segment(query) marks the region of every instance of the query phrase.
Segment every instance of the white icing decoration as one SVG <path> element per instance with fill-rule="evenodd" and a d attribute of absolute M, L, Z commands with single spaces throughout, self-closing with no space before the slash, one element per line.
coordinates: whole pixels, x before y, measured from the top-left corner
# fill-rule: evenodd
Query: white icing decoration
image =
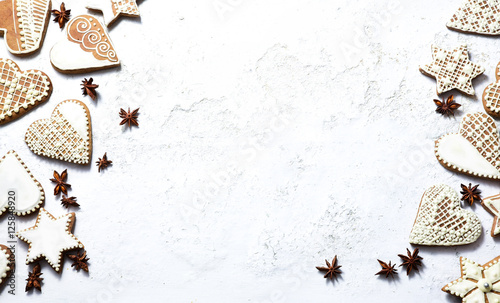
<path fill-rule="evenodd" d="M 435 185 L 428 189 L 424 194 L 421 201 L 415 221 L 414 225 L 410 234 L 410 243 L 421 245 L 444 246 L 462 245 L 471 243 L 477 240 L 481 233 L 481 225 L 477 216 L 472 212 L 465 210 L 460 207 L 460 201 L 456 192 L 448 186 L 444 185 Z"/>
<path fill-rule="evenodd" d="M 57 218 L 52 217 L 44 208 L 41 208 L 34 226 L 30 228 L 17 232 L 16 236 L 30 245 L 29 246 L 26 262 L 28 264 L 40 258 L 45 258 L 55 271 L 60 271 L 62 253 L 65 251 L 83 247 L 82 243 L 71 233 L 70 227 L 74 221 L 74 213 L 66 214 Z"/>
<path fill-rule="evenodd" d="M 478 0 L 465 0 L 459 9 L 455 13 L 451 19 L 447 24 L 447 27 L 458 30 L 481 34 L 492 35 L 496 35 L 500 34 L 498 23 L 500 23 L 500 6 L 498 1 Z"/>
<path fill-rule="evenodd" d="M 500 215 L 500 194 L 497 195 L 489 197 L 483 199 L 481 204 L 484 208 L 494 216 L 493 224 L 491 230 L 491 235 L 494 237 L 499 235 L 500 233 L 499 219 Z"/>
<path fill-rule="evenodd" d="M 10 257 L 11 252 L 6 246 L 2 245 L 0 245 L 0 284 L 1 284 L 6 281 L 6 279 L 11 269 L 10 264 Z"/>
<path fill-rule="evenodd" d="M 9 190 L 15 190 L 15 207 L 12 211 L 18 215 L 26 215 L 31 213 L 37 209 L 43 203 L 45 198 L 43 189 L 41 185 L 33 176 L 25 164 L 14 151 L 9 151 L 0 162 L 0 215 L 9 208 Z"/>
<path fill-rule="evenodd" d="M 106 26 L 108 26 L 116 20 L 120 15 L 124 15 L 134 17 L 140 16 L 140 14 L 135 0 L 87 0 L 86 8 L 93 10 L 98 10 L 102 12 L 103 16 Z"/>
<path fill-rule="evenodd" d="M 437 92 L 440 94 L 449 91 L 453 89 L 457 89 L 467 94 L 472 95 L 474 94 L 474 89 L 471 80 L 484 72 L 484 68 L 471 62 L 468 58 L 467 46 L 463 45 L 451 51 L 448 51 L 433 45 L 432 47 L 433 57 L 433 61 L 429 64 L 420 67 L 420 70 L 426 74 L 435 78 L 437 82 Z"/>
<path fill-rule="evenodd" d="M 90 159 L 91 149 L 91 126 L 87 108 L 84 103 L 76 100 L 67 100 L 59 104 L 54 110 L 49 119 L 35 121 L 28 129 L 25 140 L 31 150 L 36 154 L 69 162 L 81 164 L 88 164 Z"/>

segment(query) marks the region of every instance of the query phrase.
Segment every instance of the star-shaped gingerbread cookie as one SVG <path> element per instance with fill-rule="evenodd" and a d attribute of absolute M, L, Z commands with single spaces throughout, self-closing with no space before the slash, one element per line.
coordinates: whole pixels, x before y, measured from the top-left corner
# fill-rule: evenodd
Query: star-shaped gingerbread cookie
<path fill-rule="evenodd" d="M 460 261 L 461 277 L 451 282 L 442 288 L 442 290 L 451 294 L 462 298 L 462 302 L 489 303 L 496 302 L 500 302 L 500 262 L 499 264 L 500 255 L 482 266 L 466 258 L 460 257 Z"/>
<path fill-rule="evenodd" d="M 498 236 L 500 233 L 500 224 L 499 220 L 500 214 L 500 194 L 497 194 L 497 195 L 484 198 L 481 203 L 481 204 L 485 209 L 486 210 L 494 216 L 493 224 L 491 230 L 491 236 L 494 237 Z"/>
<path fill-rule="evenodd" d="M 56 218 L 49 213 L 43 208 L 41 208 L 34 226 L 30 228 L 17 232 L 16 236 L 23 241 L 29 244 L 28 255 L 27 254 L 26 264 L 29 264 L 39 259 L 45 258 L 56 272 L 60 272 L 61 268 L 62 252 L 79 248 L 83 248 L 83 244 L 71 233 L 75 218 L 75 213 L 69 213 Z"/>
<path fill-rule="evenodd" d="M 118 19 L 118 17 L 122 16 L 135 17 L 139 17 L 140 15 L 136 0 L 88 0 L 87 3 L 86 8 L 92 10 L 98 10 L 102 12 L 106 26 L 108 26 Z"/>
<path fill-rule="evenodd" d="M 463 45 L 450 51 L 441 48 L 433 45 L 432 48 L 432 53 L 433 61 L 429 64 L 420 67 L 420 71 L 427 76 L 434 77 L 437 82 L 437 93 L 440 94 L 455 89 L 469 95 L 474 95 L 474 89 L 472 85 L 472 79 L 483 73 L 485 69 L 469 60 L 467 46 Z"/>

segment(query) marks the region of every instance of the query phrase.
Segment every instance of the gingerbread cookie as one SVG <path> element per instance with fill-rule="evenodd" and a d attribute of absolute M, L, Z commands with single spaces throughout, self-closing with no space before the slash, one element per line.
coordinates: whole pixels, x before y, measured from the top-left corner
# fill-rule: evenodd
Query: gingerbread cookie
<path fill-rule="evenodd" d="M 443 291 L 455 296 L 462 298 L 462 302 L 487 303 L 500 302 L 500 262 L 499 264 L 500 255 L 482 266 L 471 260 L 460 256 L 460 265 L 461 277 L 451 282 L 442 288 Z"/>
<path fill-rule="evenodd" d="M 16 152 L 12 150 L 7 153 L 0 161 L 0 215 L 9 209 L 10 206 L 12 212 L 19 216 L 22 216 L 30 214 L 35 211 L 41 206 L 45 199 L 44 191 L 41 185 L 34 177 L 26 165 L 17 154 Z"/>
<path fill-rule="evenodd" d="M 88 9 L 101 11 L 103 15 L 106 26 L 108 26 L 118 19 L 121 16 L 136 17 L 140 16 L 139 10 L 135 0 L 87 0 L 86 8 Z"/>
<path fill-rule="evenodd" d="M 439 162 L 446 168 L 458 172 L 473 176 L 491 179 L 500 179 L 500 145 L 498 133 L 494 120 L 485 113 L 477 112 L 478 113 L 468 114 L 462 119 L 458 133 L 452 133 L 444 135 L 435 142 L 435 154 Z"/>
<path fill-rule="evenodd" d="M 7 279 L 10 274 L 11 269 L 12 271 L 11 260 L 12 253 L 11 251 L 7 246 L 3 245 L 0 244 L 0 285 L 4 283 Z"/>
<path fill-rule="evenodd" d="M 486 35 L 500 35 L 500 3 L 496 0 L 465 0 L 460 8 L 455 13 L 451 19 L 446 25 L 449 29 L 456 30 L 460 32 L 467 32 Z"/>
<path fill-rule="evenodd" d="M 23 115 L 36 106 L 44 102 L 50 97 L 52 90 L 52 85 L 48 76 L 43 72 L 36 70 L 21 71 L 16 63 L 8 59 L 0 59 L 0 125 L 16 119 Z"/>
<path fill-rule="evenodd" d="M 415 222 L 410 234 L 410 243 L 419 245 L 440 246 L 450 246 L 470 244 L 478 239 L 481 234 L 481 225 L 479 219 L 473 212 L 465 210 L 460 207 L 460 202 L 458 194 L 450 187 L 446 185 L 435 185 L 428 189 L 424 194 L 421 200 Z"/>
<path fill-rule="evenodd" d="M 496 82 L 489 84 L 485 89 L 482 96 L 483 106 L 486 112 L 492 116 L 497 118 L 500 117 L 500 62 L 496 69 L 495 73 L 496 75 Z"/>
<path fill-rule="evenodd" d="M 494 218 L 491 230 L 491 236 L 494 237 L 498 236 L 500 233 L 500 223 L 499 219 L 500 215 L 500 194 L 499 193 L 498 195 L 487 197 L 482 200 L 481 204 L 488 212 L 494 216 Z"/>
<path fill-rule="evenodd" d="M 104 26 L 94 17 L 87 15 L 81 15 L 70 20 L 66 27 L 66 34 L 64 38 L 53 46 L 50 53 L 50 59 L 53 66 L 59 71 L 65 73 L 80 73 L 104 69 L 119 66 L 120 62 L 117 56 L 112 42 Z"/>
<path fill-rule="evenodd" d="M 445 50 L 433 45 L 432 48 L 432 53 L 433 61 L 429 64 L 420 67 L 420 71 L 426 75 L 435 78 L 437 82 L 437 93 L 440 94 L 455 89 L 469 95 L 474 95 L 474 89 L 472 85 L 472 79 L 476 77 L 484 72 L 484 68 L 470 61 L 468 55 L 467 46 L 463 45 L 451 51 Z"/>
<path fill-rule="evenodd" d="M 90 163 L 92 148 L 92 133 L 90 113 L 86 105 L 78 100 L 66 100 L 57 105 L 49 119 L 38 120 L 31 124 L 26 133 L 25 140 L 29 148 L 36 154 L 69 162 L 85 165 Z"/>
<path fill-rule="evenodd" d="M 0 34 L 2 32 L 7 45 L 8 50 L 15 55 L 28 55 L 38 50 L 43 42 L 47 26 L 50 20 L 51 0 L 6 0 L 0 2 Z"/>
<path fill-rule="evenodd" d="M 75 213 L 69 213 L 56 218 L 49 213 L 43 208 L 41 208 L 34 226 L 30 228 L 17 232 L 16 236 L 23 241 L 29 244 L 28 255 L 27 254 L 26 265 L 43 258 L 49 263 L 56 272 L 60 272 L 61 269 L 62 253 L 66 251 L 84 248 L 83 244 L 72 234 L 72 230 L 75 219 Z"/>

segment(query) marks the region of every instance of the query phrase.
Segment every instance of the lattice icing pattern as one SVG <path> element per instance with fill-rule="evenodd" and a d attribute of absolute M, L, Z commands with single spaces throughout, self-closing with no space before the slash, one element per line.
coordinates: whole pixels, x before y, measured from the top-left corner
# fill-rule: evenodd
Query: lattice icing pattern
<path fill-rule="evenodd" d="M 43 40 L 47 25 L 49 21 L 49 14 L 51 7 L 51 0 L 7 0 L 0 3 L 0 12 L 5 16 L 12 16 L 12 18 L 3 18 L 0 22 L 0 27 L 5 33 L 5 37 L 9 51 L 15 54 L 29 54 L 39 49 Z"/>
<path fill-rule="evenodd" d="M 483 100 L 483 105 L 486 111 L 491 115 L 495 117 L 500 117 L 500 63 L 496 69 L 496 82 L 488 85 L 484 91 L 482 96 Z"/>
<path fill-rule="evenodd" d="M 446 24 L 448 28 L 466 32 L 489 35 L 500 35 L 500 2 L 497 0 L 465 0 L 462 5 L 455 13 L 449 22 Z"/>
<path fill-rule="evenodd" d="M 469 259 L 460 256 L 460 265 L 461 277 L 449 283 L 442 288 L 442 290 L 451 294 L 452 295 L 460 297 L 464 303 L 487 303 L 500 302 L 500 269 L 499 256 L 485 264 L 481 266 L 481 265 Z"/>
<path fill-rule="evenodd" d="M 484 68 L 470 61 L 468 55 L 467 46 L 463 45 L 450 51 L 441 48 L 433 45 L 432 48 L 432 55 L 433 61 L 429 64 L 421 66 L 420 71 L 424 74 L 435 78 L 437 82 L 437 93 L 440 94 L 455 89 L 469 95 L 474 95 L 474 89 L 472 85 L 472 79 L 476 77 L 484 72 Z"/>
<path fill-rule="evenodd" d="M 26 111 L 32 107 L 47 100 L 49 98 L 52 88 L 51 82 L 47 75 L 40 71 L 36 70 L 30 70 L 22 72 L 19 68 L 16 63 L 8 59 L 0 59 L 0 124 L 4 123 L 12 119 L 22 111 Z"/>
<path fill-rule="evenodd" d="M 60 103 L 55 109 L 49 119 L 35 121 L 28 129 L 25 140 L 29 148 L 36 154 L 69 162 L 80 164 L 88 164 L 90 160 L 91 150 L 91 121 L 88 109 L 83 102 L 75 100 L 68 100 Z"/>
<path fill-rule="evenodd" d="M 470 175 L 492 179 L 500 179 L 500 145 L 498 131 L 495 123 L 491 117 L 484 113 L 479 113 L 468 114 L 462 119 L 458 133 L 453 133 L 445 135 L 436 141 L 435 148 L 435 154 L 440 163 L 447 168 Z"/>
<path fill-rule="evenodd" d="M 477 240 L 481 234 L 481 225 L 477 216 L 472 212 L 465 210 L 460 207 L 460 201 L 457 193 L 450 187 L 446 185 L 435 185 L 428 189 L 424 194 L 421 201 L 415 221 L 414 225 L 410 234 L 410 243 L 414 244 L 436 246 L 446 246 L 463 245 L 471 243 Z"/>

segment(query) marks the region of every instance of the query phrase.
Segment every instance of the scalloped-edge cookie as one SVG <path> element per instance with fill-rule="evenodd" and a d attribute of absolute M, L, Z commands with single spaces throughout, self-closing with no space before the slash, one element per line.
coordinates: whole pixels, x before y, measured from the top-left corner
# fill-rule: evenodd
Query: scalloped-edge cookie
<path fill-rule="evenodd" d="M 2 33 L 6 42 L 8 50 L 15 55 L 28 55 L 38 50 L 42 45 L 47 27 L 50 20 L 51 0 L 6 0 L 0 2 L 0 33 Z"/>
<path fill-rule="evenodd" d="M 475 242 L 481 234 L 481 224 L 476 214 L 470 211 L 461 208 L 458 194 L 451 187 L 442 184 L 435 185 L 426 190 L 421 200 L 418 211 L 410 236 L 410 244 L 434 246 L 448 246 L 465 245 Z"/>
<path fill-rule="evenodd" d="M 35 154 L 68 162 L 85 165 L 90 163 L 92 151 L 92 132 L 90 112 L 87 107 L 83 102 L 76 100 L 66 100 L 57 105 L 49 119 L 38 120 L 32 123 L 28 129 L 25 136 L 25 141 L 29 147 Z"/>
<path fill-rule="evenodd" d="M 87 0 L 86 8 L 92 10 L 97 10 L 102 12 L 103 16 L 106 26 L 110 26 L 114 22 L 121 16 L 135 17 L 139 17 L 140 13 L 137 5 L 136 0 Z"/>
<path fill-rule="evenodd" d="M 61 264 L 63 255 L 63 252 L 76 249 L 80 249 L 84 247 L 82 243 L 73 235 L 72 231 L 75 220 L 75 213 L 68 213 L 57 218 L 52 215 L 41 207 L 34 226 L 16 233 L 17 237 L 29 245 L 26 261 L 26 265 L 41 259 L 45 259 L 56 272 L 60 272 L 62 268 Z"/>
<path fill-rule="evenodd" d="M 12 253 L 11 251 L 7 246 L 0 244 L 0 285 L 2 285 L 8 278 L 13 267 L 11 263 L 12 257 Z"/>
<path fill-rule="evenodd" d="M 80 73 L 104 69 L 119 66 L 120 62 L 118 58 L 113 44 L 105 28 L 95 17 L 88 15 L 81 15 L 70 20 L 66 26 L 66 34 L 64 38 L 54 45 L 50 52 L 50 59 L 53 66 L 59 71 L 63 73 Z"/>
<path fill-rule="evenodd" d="M 485 113 L 478 112 L 476 113 L 470 113 L 463 117 L 458 133 L 449 133 L 436 140 L 435 145 L 435 155 L 438 160 L 444 167 L 453 171 L 469 175 L 490 179 L 500 179 L 500 144 L 498 132 L 496 125 L 493 119 Z"/>
<path fill-rule="evenodd" d="M 26 165 L 15 151 L 11 150 L 0 160 L 0 215 L 7 211 L 12 204 L 12 212 L 19 216 L 29 215 L 37 210 L 43 203 L 45 199 L 45 194 L 41 185 L 34 177 Z M 13 195 L 9 195 L 9 192 L 13 192 Z"/>
<path fill-rule="evenodd" d="M 9 59 L 0 58 L 0 125 L 16 119 L 20 117 L 38 105 L 48 100 L 52 92 L 52 85 L 51 81 L 47 75 L 41 71 L 37 70 L 33 70 L 21 71 L 16 63 Z"/>
<path fill-rule="evenodd" d="M 460 257 L 460 265 L 461 277 L 449 283 L 441 289 L 443 291 L 455 296 L 462 298 L 462 302 L 487 303 L 500 302 L 500 262 L 499 264 L 500 255 L 492 260 L 483 265 L 481 265 L 467 258 Z"/>

